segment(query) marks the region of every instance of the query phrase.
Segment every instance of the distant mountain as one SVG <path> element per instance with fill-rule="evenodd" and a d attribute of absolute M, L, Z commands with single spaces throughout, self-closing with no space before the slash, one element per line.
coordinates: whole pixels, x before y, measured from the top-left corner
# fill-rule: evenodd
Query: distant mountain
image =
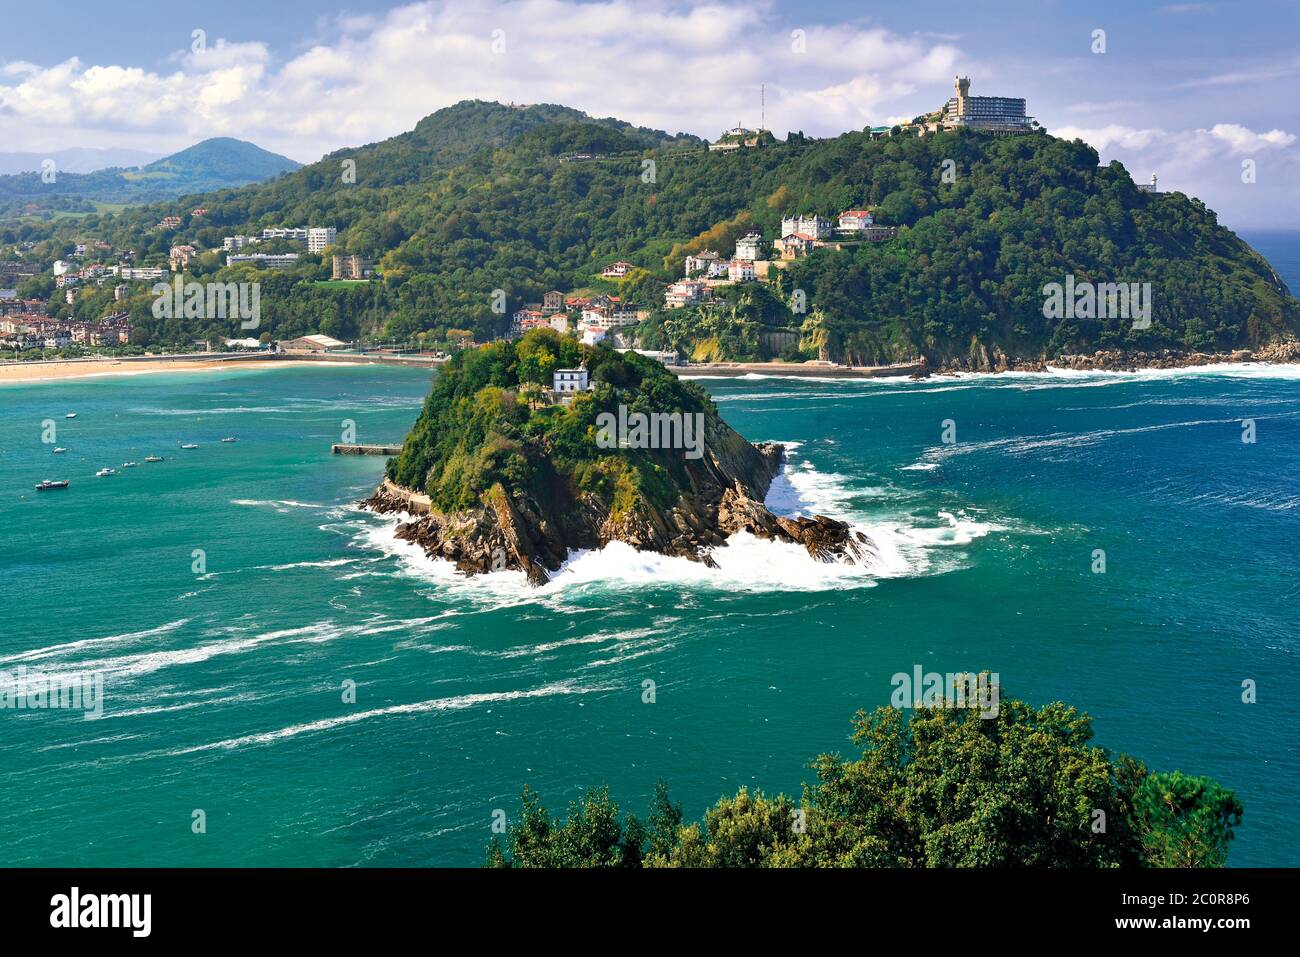
<path fill-rule="evenodd" d="M 89 173 L 112 168 L 130 168 L 142 166 L 162 158 L 163 154 L 130 149 L 114 148 L 72 148 L 43 152 L 0 152 L 0 176 L 27 172 L 40 171 L 45 160 L 53 159 L 57 169 L 66 173 Z"/>
<path fill-rule="evenodd" d="M 73 173 L 56 164 L 54 181 L 46 182 L 39 171 L 0 176 L 0 216 L 7 218 L 63 212 L 94 212 L 99 204 L 130 205 L 152 202 L 259 182 L 299 168 L 301 164 L 247 142 L 231 138 L 213 138 L 138 168 L 115 167 L 88 173 Z"/>

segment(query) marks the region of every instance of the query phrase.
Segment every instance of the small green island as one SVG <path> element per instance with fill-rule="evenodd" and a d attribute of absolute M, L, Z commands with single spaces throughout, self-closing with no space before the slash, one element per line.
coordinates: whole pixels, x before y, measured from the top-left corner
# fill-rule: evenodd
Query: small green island
<path fill-rule="evenodd" d="M 522 571 L 535 586 L 546 583 L 574 550 L 598 549 L 616 540 L 636 548 L 713 564 L 712 552 L 737 532 L 798 544 L 819 560 L 866 563 L 875 550 L 867 536 L 830 517 L 778 517 L 762 504 L 785 455 L 775 443 L 751 444 L 723 421 L 705 390 L 670 373 L 660 362 L 637 353 L 582 345 L 549 329 L 537 329 L 515 341 L 503 340 L 457 354 L 439 375 L 399 456 L 389 460 L 383 485 L 362 504 L 376 512 L 413 514 L 413 520 L 399 524 L 396 534 L 469 574 L 508 570 Z"/>

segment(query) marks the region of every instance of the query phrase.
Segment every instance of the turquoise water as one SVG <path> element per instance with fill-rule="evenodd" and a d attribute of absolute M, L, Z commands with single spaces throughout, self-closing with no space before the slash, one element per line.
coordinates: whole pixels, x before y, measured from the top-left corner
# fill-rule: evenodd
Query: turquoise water
<path fill-rule="evenodd" d="M 360 442 L 397 441 L 418 413 L 429 373 L 407 369 L 294 367 L 0 386 L 1 574 L 0 669 L 104 675 L 104 717 L 94 721 L 66 711 L 0 711 L 0 837 L 11 865 L 411 865 L 480 863 L 495 808 L 514 814 L 525 782 L 558 809 L 589 786 L 608 783 L 617 800 L 641 813 L 662 777 L 691 817 L 740 784 L 790 792 L 810 776 L 805 763 L 819 751 L 848 750 L 851 714 L 888 702 L 894 672 L 993 669 L 1007 694 L 1039 703 L 1060 698 L 1095 714 L 1098 743 L 1162 767 L 1215 776 L 1238 791 L 1248 810 L 1231 858 L 1235 865 L 1295 865 L 1299 713 L 1290 696 L 1298 674 L 1300 370 L 983 377 L 934 382 L 706 381 L 725 417 L 748 438 L 798 442 L 772 504 L 850 518 L 878 540 L 882 558 L 869 572 L 822 565 L 770 543 L 736 541 L 714 571 L 617 547 L 578 558 L 552 586 L 533 592 L 512 575 L 466 582 L 391 540 L 390 523 L 352 507 L 380 478 L 382 459 L 329 456 L 349 419 Z M 63 456 L 41 443 L 43 420 L 54 420 Z M 33 493 L 42 478 L 72 480 L 66 492 Z M 1241 703 L 1242 680 L 1258 682 L 1258 704 Z M 1255 418 L 1257 442 L 1242 443 L 1241 417 Z M 141 464 L 105 479 L 93 472 L 131 460 Z M 941 443 L 942 420 L 955 420 L 957 444 Z M 1106 551 L 1106 574 L 1092 573 L 1093 549 Z M 194 810 L 206 813 L 206 834 L 191 833 Z M 343 702 L 343 682 L 356 682 L 356 703 Z M 642 703 L 645 680 L 655 681 L 655 703 Z"/>

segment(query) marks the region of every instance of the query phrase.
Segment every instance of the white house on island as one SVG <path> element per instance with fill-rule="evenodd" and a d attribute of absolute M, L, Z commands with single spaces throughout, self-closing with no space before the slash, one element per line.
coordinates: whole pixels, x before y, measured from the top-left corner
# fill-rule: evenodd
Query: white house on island
<path fill-rule="evenodd" d="M 589 380 L 588 371 L 584 365 L 577 368 L 563 369 L 555 369 L 553 376 L 553 391 L 558 394 L 581 392 L 589 390 Z"/>

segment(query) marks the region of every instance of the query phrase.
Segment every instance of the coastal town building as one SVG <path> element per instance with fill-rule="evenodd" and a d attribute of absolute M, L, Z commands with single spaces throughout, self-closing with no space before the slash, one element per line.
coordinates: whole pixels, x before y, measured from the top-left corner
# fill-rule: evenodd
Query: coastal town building
<path fill-rule="evenodd" d="M 180 228 L 182 221 L 181 217 L 177 216 L 166 216 L 157 224 L 155 228 L 163 230 L 172 230 Z"/>
<path fill-rule="evenodd" d="M 858 235 L 861 239 L 871 242 L 881 241 L 894 238 L 898 233 L 898 228 L 894 226 L 870 225 L 859 230 Z"/>
<path fill-rule="evenodd" d="M 581 341 L 586 345 L 593 346 L 604 340 L 608 334 L 607 330 L 592 326 L 588 326 L 583 329 Z"/>
<path fill-rule="evenodd" d="M 558 394 L 574 393 L 588 391 L 590 387 L 588 371 L 584 364 L 576 368 L 556 369 L 553 374 L 553 391 Z"/>
<path fill-rule="evenodd" d="M 550 328 L 550 320 L 541 310 L 521 309 L 514 314 L 512 318 L 514 327 L 520 333 L 537 328 Z"/>
<path fill-rule="evenodd" d="M 830 238 L 834 231 L 834 226 L 830 220 L 819 215 L 801 216 L 783 217 L 781 225 L 781 237 L 785 237 L 794 234 L 801 234 L 809 236 L 818 241 Z"/>
<path fill-rule="evenodd" d="M 816 240 L 811 236 L 801 233 L 793 233 L 782 237 L 776 244 L 782 260 L 790 260 L 804 257 L 811 253 L 816 246 Z"/>
<path fill-rule="evenodd" d="M 718 152 L 724 152 L 747 148 L 759 147 L 764 142 L 765 136 L 771 137 L 770 131 L 763 129 L 749 129 L 739 125 L 725 131 L 716 142 L 709 144 L 708 150 Z"/>
<path fill-rule="evenodd" d="M 123 265 L 110 267 L 110 272 L 122 280 L 150 281 L 164 278 L 168 271 L 161 267 L 135 267 Z"/>
<path fill-rule="evenodd" d="M 191 245 L 172 246 L 168 255 L 172 272 L 184 270 L 197 255 L 196 249 Z"/>
<path fill-rule="evenodd" d="M 607 266 L 601 271 L 601 276 L 605 278 L 624 278 L 635 266 L 631 263 L 623 261 L 618 261 Z"/>
<path fill-rule="evenodd" d="M 733 259 L 728 266 L 728 280 L 732 282 L 747 282 L 756 280 L 757 276 L 754 261 L 748 260 Z"/>
<path fill-rule="evenodd" d="M 621 353 L 625 353 L 630 351 L 642 356 L 652 359 L 666 365 L 670 365 L 675 366 L 680 364 L 680 357 L 678 352 L 674 350 L 668 350 L 664 351 L 620 348 L 616 350 Z"/>
<path fill-rule="evenodd" d="M 265 241 L 279 239 L 302 242 L 307 241 L 308 237 L 308 229 L 304 227 L 274 227 L 262 229 L 261 240 Z"/>
<path fill-rule="evenodd" d="M 37 266 L 18 261 L 0 262 L 0 286 L 16 286 L 21 279 L 38 275 L 40 271 Z"/>
<path fill-rule="evenodd" d="M 252 253 L 248 254 L 235 254 L 226 256 L 226 265 L 251 264 L 259 268 L 276 270 L 283 269 L 296 264 L 299 258 L 299 254 L 295 253 L 273 254 L 261 253 Z"/>
<path fill-rule="evenodd" d="M 341 255 L 335 254 L 331 257 L 332 269 L 332 279 L 339 280 L 362 280 L 369 279 L 373 273 L 374 265 L 372 261 L 358 255 Z"/>
<path fill-rule="evenodd" d="M 279 346 L 282 351 L 323 353 L 342 349 L 347 347 L 347 343 L 322 334 L 314 334 L 280 342 Z"/>
<path fill-rule="evenodd" d="M 684 269 L 686 278 L 692 278 L 698 275 L 702 274 L 708 278 L 714 278 L 725 273 L 725 264 L 716 252 L 709 250 L 704 250 L 698 253 L 685 256 Z"/>
<path fill-rule="evenodd" d="M 562 292 L 558 290 L 553 290 L 543 293 L 542 312 L 549 314 L 560 311 L 564 308 L 564 297 Z"/>
<path fill-rule="evenodd" d="M 765 250 L 766 244 L 760 232 L 750 231 L 737 241 L 733 258 L 737 260 L 747 260 L 751 262 L 765 258 Z"/>
<path fill-rule="evenodd" d="M 696 280 L 682 280 L 669 285 L 665 291 L 665 307 L 670 308 L 679 308 L 700 303 L 710 298 L 710 289 L 707 283 Z"/>
<path fill-rule="evenodd" d="M 608 296 L 599 296 L 589 301 L 588 305 L 582 309 L 581 315 L 582 323 L 586 326 L 605 330 L 633 324 L 639 321 L 638 311 L 635 305 L 624 303 L 618 297 Z"/>
<path fill-rule="evenodd" d="M 945 130 L 964 128 L 996 133 L 1018 133 L 1032 130 L 1032 118 L 1026 115 L 1026 102 L 1024 98 L 992 96 L 969 96 L 970 77 L 954 77 L 955 95 L 947 101 L 941 113 L 938 125 Z"/>
<path fill-rule="evenodd" d="M 853 233 L 858 232 L 873 224 L 874 220 L 873 214 L 866 210 L 845 210 L 838 218 L 838 230 L 845 233 Z"/>
<path fill-rule="evenodd" d="M 236 235 L 223 238 L 223 250 L 228 251 L 238 251 L 246 246 L 257 242 L 257 238 L 244 235 Z"/>
<path fill-rule="evenodd" d="M 306 237 L 308 252 L 314 254 L 319 254 L 329 247 L 335 245 L 337 237 L 337 231 L 335 227 L 317 227 L 308 229 Z"/>

